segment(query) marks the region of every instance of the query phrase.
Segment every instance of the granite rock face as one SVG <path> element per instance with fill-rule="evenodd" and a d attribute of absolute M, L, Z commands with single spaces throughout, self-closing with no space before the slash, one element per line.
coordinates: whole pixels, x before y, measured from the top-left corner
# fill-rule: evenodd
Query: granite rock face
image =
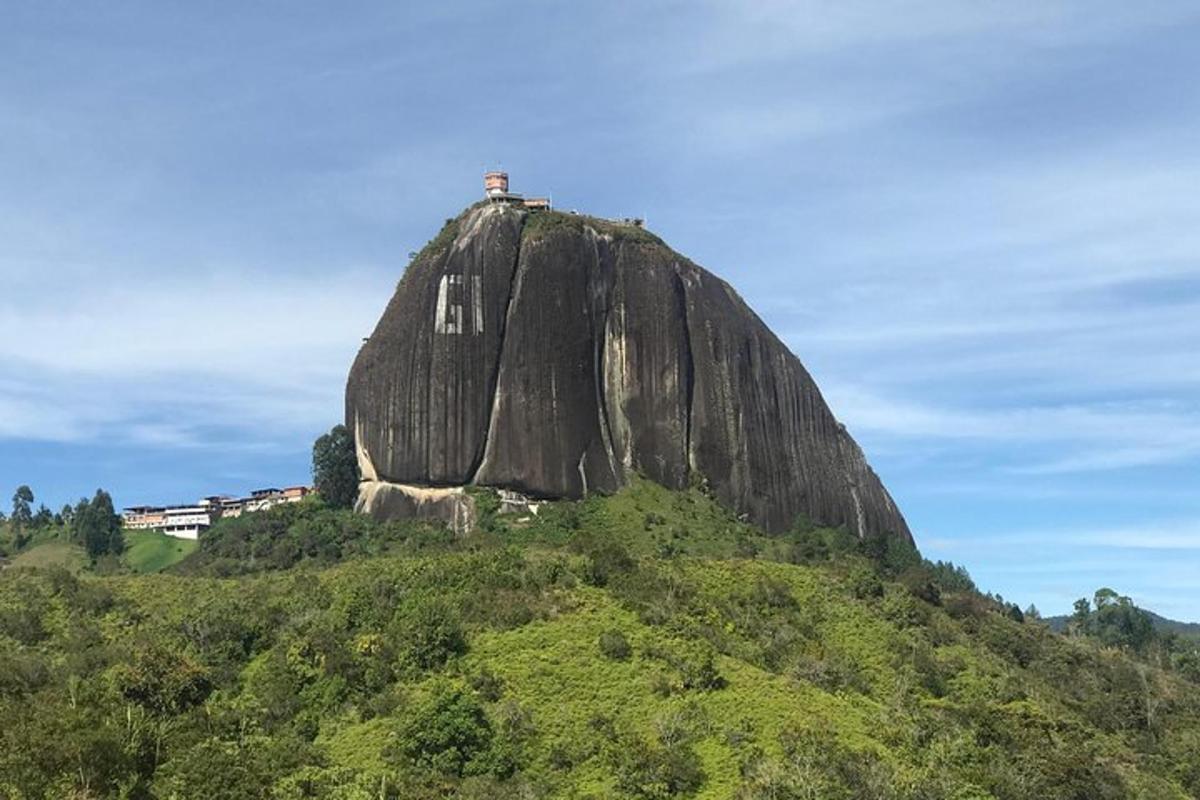
<path fill-rule="evenodd" d="M 350 372 L 346 400 L 347 424 L 355 433 L 364 480 L 359 507 L 382 518 L 412 514 L 411 491 L 476 484 L 513 490 L 534 498 L 572 498 L 619 489 L 635 472 L 675 489 L 700 476 L 724 504 L 771 532 L 787 530 L 801 514 L 824 525 L 844 525 L 859 536 L 894 534 L 912 541 L 904 519 L 854 441 L 831 413 L 806 369 L 729 286 L 641 229 L 586 217 L 483 204 L 464 211 L 414 260 Z"/>

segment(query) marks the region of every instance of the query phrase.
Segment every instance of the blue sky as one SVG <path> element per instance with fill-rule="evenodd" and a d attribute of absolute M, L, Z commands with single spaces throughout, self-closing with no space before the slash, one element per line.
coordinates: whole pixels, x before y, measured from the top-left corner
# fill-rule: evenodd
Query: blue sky
<path fill-rule="evenodd" d="M 898 500 L 927 555 L 965 564 L 983 587 L 1054 613 L 1103 584 L 1173 617 L 1200 620 L 1200 90 L 1200 13 L 1192 3 L 839 2 L 456 3 L 7 3 L 0 40 L 0 488 L 27 482 L 54 507 L 105 486 L 120 504 L 172 501 L 307 480 L 310 441 L 340 419 L 344 377 L 362 336 L 370 332 L 407 260 L 452 215 L 479 196 L 482 169 L 503 164 L 518 192 L 552 192 L 557 205 L 607 215 L 639 215 L 680 251 L 729 280 L 800 356 Z"/>

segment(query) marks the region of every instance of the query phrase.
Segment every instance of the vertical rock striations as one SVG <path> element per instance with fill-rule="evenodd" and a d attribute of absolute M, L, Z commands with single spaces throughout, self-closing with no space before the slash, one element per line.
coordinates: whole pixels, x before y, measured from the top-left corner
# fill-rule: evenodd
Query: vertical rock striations
<path fill-rule="evenodd" d="M 723 503 L 770 531 L 784 531 L 802 514 L 825 525 L 843 525 L 860 536 L 890 533 L 911 540 L 907 524 L 856 444 L 830 412 L 814 382 L 797 359 L 727 284 L 675 253 L 655 237 L 638 228 L 582 217 L 483 204 L 454 219 L 413 262 L 351 370 L 346 397 L 347 424 L 355 431 L 364 481 L 359 507 L 381 516 L 413 513 L 431 503 L 383 502 L 383 497 L 428 497 L 420 489 L 475 484 L 513 489 L 535 497 L 571 498 L 616 490 L 635 472 L 672 488 L 684 488 L 693 475 L 702 476 Z M 455 492 L 446 499 L 467 504 L 470 497 Z M 470 516 L 457 508 L 441 516 Z"/>
<path fill-rule="evenodd" d="M 369 463 L 363 472 L 391 482 L 438 486 L 468 484 L 482 456 L 503 340 L 507 307 L 519 250 L 524 213 L 501 206 L 483 206 L 455 219 L 410 265 L 372 336 L 364 344 L 353 366 L 347 392 L 347 421 Z"/>

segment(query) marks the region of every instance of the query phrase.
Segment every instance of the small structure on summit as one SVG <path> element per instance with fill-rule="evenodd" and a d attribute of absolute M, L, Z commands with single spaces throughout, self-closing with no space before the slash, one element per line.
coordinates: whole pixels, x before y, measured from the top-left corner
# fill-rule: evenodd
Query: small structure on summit
<path fill-rule="evenodd" d="M 522 194 L 509 192 L 509 182 L 508 173 L 501 171 L 489 171 L 484 173 L 484 179 L 485 197 L 491 202 L 505 203 L 520 206 L 532 211 L 552 209 L 549 197 L 535 197 L 525 198 Z"/>
<path fill-rule="evenodd" d="M 501 199 L 509 196 L 508 193 L 509 183 L 507 173 L 500 171 L 489 171 L 484 174 L 485 195 L 490 199 Z"/>

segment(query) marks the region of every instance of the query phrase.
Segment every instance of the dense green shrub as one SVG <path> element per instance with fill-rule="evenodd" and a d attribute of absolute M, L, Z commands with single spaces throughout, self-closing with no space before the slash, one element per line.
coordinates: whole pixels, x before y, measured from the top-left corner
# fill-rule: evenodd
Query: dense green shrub
<path fill-rule="evenodd" d="M 465 652 L 467 645 L 465 634 L 457 611 L 450 604 L 435 598 L 423 598 L 413 606 L 398 612 L 389 631 L 389 635 L 394 642 L 402 662 L 423 670 L 438 668 L 452 657 Z"/>
<path fill-rule="evenodd" d="M 429 695 L 406 713 L 396 731 L 392 757 L 402 764 L 454 776 L 485 771 L 485 761 L 492 744 L 493 731 L 482 705 L 464 687 L 450 683 L 437 683 Z"/>
<path fill-rule="evenodd" d="M 618 737 L 607 750 L 607 760 L 614 773 L 617 788 L 629 796 L 649 800 L 665 800 L 690 794 L 703 785 L 704 775 L 699 759 L 687 740 L 662 741 L 658 738 L 651 739 L 637 734 L 628 733 Z"/>
<path fill-rule="evenodd" d="M 122 696 L 158 715 L 176 715 L 203 701 L 213 688 L 206 670 L 190 658 L 156 643 L 137 650 L 128 662 L 117 667 L 114 674 L 115 683 Z"/>
<path fill-rule="evenodd" d="M 381 524 L 348 510 L 328 508 L 318 497 L 310 497 L 300 503 L 283 505 L 267 510 L 219 520 L 200 538 L 198 549 L 173 569 L 180 573 L 228 576 L 264 570 L 284 570 L 301 563 L 328 564 L 351 557 L 377 555 L 392 552 L 418 552 L 443 549 L 453 544 L 453 535 L 442 526 L 414 520 Z"/>
<path fill-rule="evenodd" d="M 598 640 L 599 649 L 606 658 L 619 661 L 624 661 L 630 658 L 632 651 L 628 641 L 620 630 L 610 629 L 601 633 Z"/>
<path fill-rule="evenodd" d="M 584 577 L 592 586 L 604 587 L 616 576 L 631 572 L 634 568 L 635 564 L 628 550 L 619 542 L 612 539 L 587 534 L 575 536 L 571 541 L 572 549 L 582 554 L 586 560 Z"/>

